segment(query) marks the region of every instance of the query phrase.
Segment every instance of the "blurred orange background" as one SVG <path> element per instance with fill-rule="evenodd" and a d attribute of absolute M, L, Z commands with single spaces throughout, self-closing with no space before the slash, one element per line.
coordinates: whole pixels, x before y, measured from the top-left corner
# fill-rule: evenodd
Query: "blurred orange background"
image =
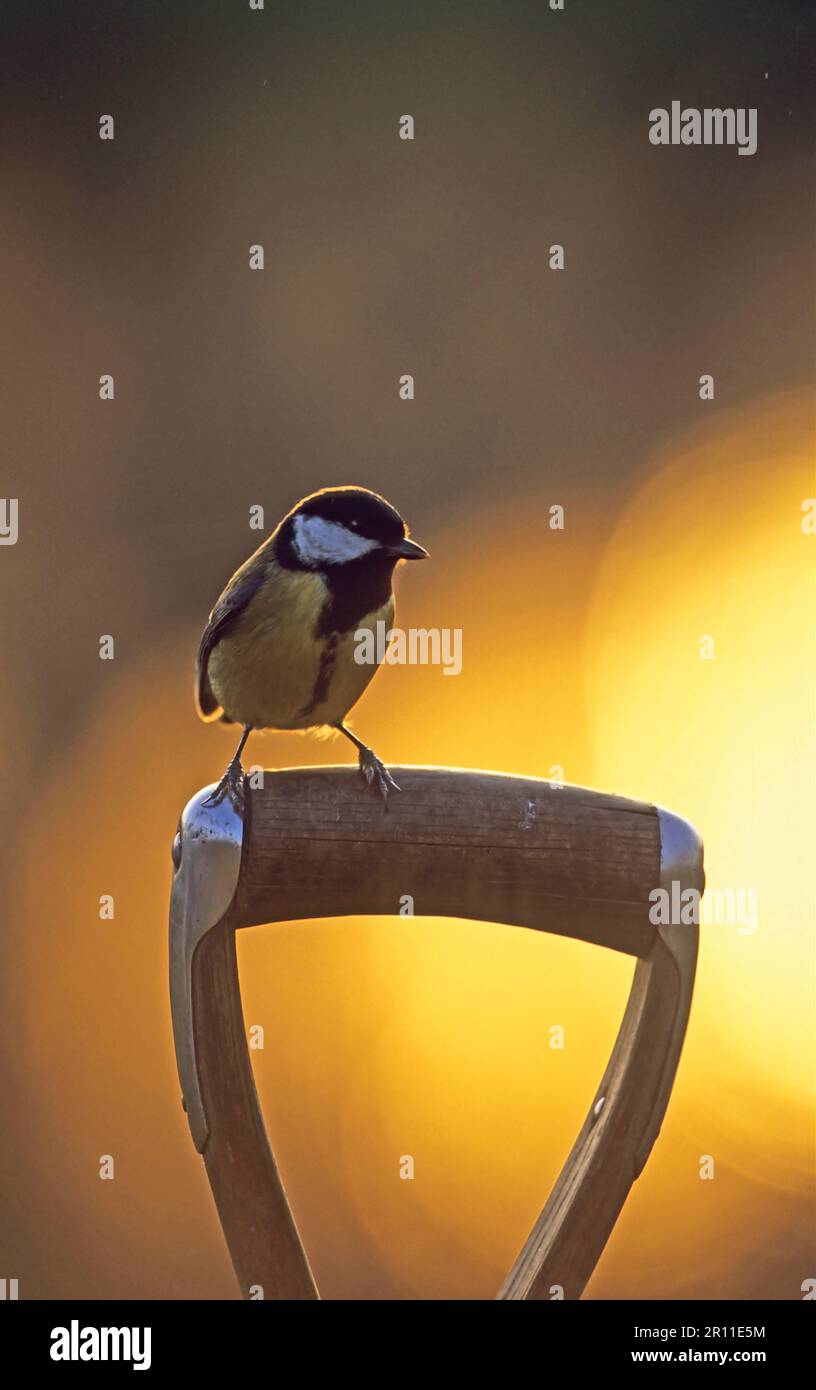
<path fill-rule="evenodd" d="M 258 542 L 247 508 L 263 503 L 268 527 L 308 489 L 342 481 L 375 486 L 401 508 L 433 560 L 398 575 L 398 623 L 463 629 L 463 673 L 451 680 L 434 667 L 384 667 L 352 718 L 383 758 L 553 776 L 667 804 L 703 832 L 710 886 L 757 891 L 758 929 L 705 925 L 690 1030 L 663 1132 L 586 1292 L 594 1298 L 797 1298 L 814 1268 L 814 536 L 802 530 L 802 501 L 814 496 L 811 325 L 800 287 L 813 276 L 799 187 L 800 127 L 785 115 L 799 80 L 785 10 L 756 34 L 756 56 L 733 56 L 728 28 L 714 21 L 713 53 L 731 51 L 730 90 L 768 93 L 756 161 L 721 150 L 652 151 L 642 131 L 652 85 L 670 101 L 663 33 L 635 6 L 629 28 L 611 35 L 599 5 L 558 34 L 530 6 L 456 22 L 434 14 L 394 48 L 395 7 L 364 24 L 286 12 L 261 32 L 205 6 L 190 34 L 176 18 L 127 20 L 117 67 L 104 47 L 62 45 L 40 53 L 20 11 L 21 51 L 43 87 L 18 91 L 5 251 L 16 290 L 1 336 L 13 360 L 4 496 L 20 496 L 20 542 L 0 552 L 9 641 L 0 686 L 8 793 L 1 811 L 5 870 L 0 1270 L 28 1297 L 237 1297 L 237 1286 L 179 1100 L 166 991 L 170 845 L 180 807 L 227 762 L 234 733 L 198 725 L 192 709 L 192 658 L 205 615 L 231 571 Z M 420 919 L 341 920 L 253 929 L 238 938 L 246 1023 L 265 1026 L 265 1050 L 251 1053 L 271 1138 L 324 1298 L 492 1298 L 548 1194 L 602 1073 L 628 993 L 632 961 L 586 945 L 497 926 Z M 288 734 L 252 739 L 248 760 L 274 767 L 350 760 L 346 747 Z M 399 149 L 394 122 L 416 104 L 429 137 Z M 96 148 L 93 113 L 117 108 L 114 149 Z M 249 243 L 268 243 L 262 284 L 245 267 Z M 545 266 L 551 240 L 568 245 L 563 277 Z M 399 402 L 397 377 L 415 370 L 417 401 Z M 116 401 L 97 400 L 101 372 L 116 374 Z M 712 370 L 717 399 L 700 403 L 696 379 Z M 116 660 L 98 661 L 100 634 L 115 635 Z M 115 1156 L 115 1181 L 98 1180 L 99 1155 Z M 634 51 L 647 55 L 633 88 L 625 81 Z M 98 920 L 102 893 L 115 896 L 115 921 Z M 398 1180 L 402 1153 L 415 1156 L 415 1181 Z M 548 528 L 551 504 L 565 506 L 564 532 Z M 699 1179 L 701 1156 L 714 1157 L 714 1181 Z M 564 1050 L 549 1048 L 551 1025 L 565 1028 Z M 225 66 L 218 94 L 198 89 Z"/>

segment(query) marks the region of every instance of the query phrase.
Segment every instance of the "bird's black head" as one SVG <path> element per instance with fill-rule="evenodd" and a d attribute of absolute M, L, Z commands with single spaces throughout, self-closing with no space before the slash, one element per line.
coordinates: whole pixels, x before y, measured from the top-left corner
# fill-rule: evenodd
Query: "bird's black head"
<path fill-rule="evenodd" d="M 312 570 L 331 574 L 352 567 L 359 571 L 378 571 L 390 573 L 399 559 L 416 559 L 425 557 L 427 552 L 407 537 L 405 524 L 398 511 L 379 495 L 364 488 L 348 486 L 324 489 L 303 499 L 281 522 L 276 539 L 276 554 L 279 562 L 287 568 Z"/>

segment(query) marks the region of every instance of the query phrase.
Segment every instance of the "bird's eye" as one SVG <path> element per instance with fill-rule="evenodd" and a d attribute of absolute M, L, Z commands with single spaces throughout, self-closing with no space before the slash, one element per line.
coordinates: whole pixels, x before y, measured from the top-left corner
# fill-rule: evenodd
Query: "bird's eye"
<path fill-rule="evenodd" d="M 359 530 L 359 522 L 353 519 L 350 523 L 350 528 L 353 530 Z"/>

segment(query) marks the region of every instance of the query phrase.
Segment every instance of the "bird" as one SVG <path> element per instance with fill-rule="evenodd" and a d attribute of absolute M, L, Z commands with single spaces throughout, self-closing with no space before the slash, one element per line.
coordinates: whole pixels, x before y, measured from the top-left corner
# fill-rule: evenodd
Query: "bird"
<path fill-rule="evenodd" d="M 408 528 L 398 510 L 378 494 L 363 487 L 348 485 L 324 488 L 303 498 L 284 516 L 270 536 L 231 577 L 211 611 L 198 648 L 195 689 L 197 711 L 200 719 L 244 726 L 235 755 L 205 804 L 218 805 L 226 798 L 243 817 L 245 800 L 241 755 L 252 730 L 337 730 L 357 748 L 359 769 L 366 783 L 378 791 L 387 810 L 389 792 L 401 790 L 381 760 L 346 724 L 346 718 L 377 670 L 377 664 L 355 660 L 356 632 L 390 630 L 394 619 L 393 574 L 398 562 L 428 558 L 428 551 L 408 536 Z"/>

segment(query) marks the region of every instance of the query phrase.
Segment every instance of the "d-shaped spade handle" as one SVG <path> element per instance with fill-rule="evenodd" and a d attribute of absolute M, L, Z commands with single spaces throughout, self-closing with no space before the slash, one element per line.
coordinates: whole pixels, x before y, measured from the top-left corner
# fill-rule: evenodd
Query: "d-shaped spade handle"
<path fill-rule="evenodd" d="M 269 1146 L 252 1075 L 238 982 L 235 931 L 241 927 L 307 918 L 397 914 L 404 894 L 413 896 L 415 914 L 492 921 L 581 939 L 638 957 L 632 989 L 613 1053 L 571 1153 L 535 1227 L 498 1294 L 499 1299 L 579 1298 L 660 1129 L 685 1035 L 696 964 L 698 929 L 695 922 L 654 926 L 653 890 L 662 888 L 676 906 L 686 889 L 703 890 L 702 844 L 689 823 L 652 805 L 577 787 L 483 772 L 409 767 L 393 769 L 402 791 L 391 796 L 387 813 L 350 767 L 267 772 L 263 788 L 250 792 L 244 823 L 227 802 L 207 808 L 208 786 L 186 806 L 175 842 L 170 942 L 171 1002 L 179 1074 L 193 1139 L 203 1158 L 243 1294 L 259 1289 L 265 1299 L 319 1297 Z"/>

